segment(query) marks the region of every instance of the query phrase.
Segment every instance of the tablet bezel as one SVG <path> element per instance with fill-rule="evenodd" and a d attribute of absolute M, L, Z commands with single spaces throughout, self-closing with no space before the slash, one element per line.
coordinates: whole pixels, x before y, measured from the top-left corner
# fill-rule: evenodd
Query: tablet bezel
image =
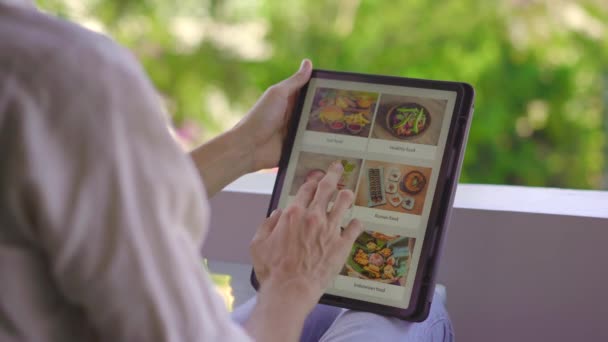
<path fill-rule="evenodd" d="M 422 321 L 428 316 L 435 286 L 435 276 L 450 215 L 457 182 L 459 176 L 472 115 L 474 98 L 474 91 L 472 86 L 466 83 L 363 74 L 314 69 L 310 78 L 315 78 L 428 89 L 452 91 L 457 94 L 441 164 L 418 265 L 418 268 L 410 297 L 410 302 L 408 308 L 401 308 L 333 295 L 323 294 L 320 303 L 381 314 L 411 321 Z M 309 84 L 308 82 L 300 91 L 290 121 L 280 160 L 279 167 L 267 215 L 277 208 L 285 179 L 288 163 L 291 155 Z M 255 289 L 259 289 L 259 283 L 252 269 L 251 282 Z"/>

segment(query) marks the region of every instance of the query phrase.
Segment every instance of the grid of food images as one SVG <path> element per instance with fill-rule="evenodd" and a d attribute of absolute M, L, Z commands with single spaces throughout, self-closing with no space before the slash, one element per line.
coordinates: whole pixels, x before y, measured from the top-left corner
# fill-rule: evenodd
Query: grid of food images
<path fill-rule="evenodd" d="M 422 167 L 384 162 L 367 160 L 365 163 L 356 198 L 355 205 L 377 209 L 393 211 L 417 215 L 421 215 L 423 208 L 431 173 L 431 168 Z"/>
<path fill-rule="evenodd" d="M 448 101 L 428 98 L 382 94 L 375 119 L 375 123 L 371 137 L 378 139 L 396 141 L 401 141 L 420 144 L 433 145 L 437 145 L 440 136 L 445 109 Z"/>
<path fill-rule="evenodd" d="M 335 282 L 336 289 L 376 296 L 399 296 L 398 287 L 406 288 L 411 285 L 406 280 L 414 275 L 416 255 L 414 249 L 416 238 L 424 237 L 424 213 L 428 192 L 435 187 L 431 184 L 433 168 L 440 166 L 439 153 L 436 153 L 445 119 L 449 96 L 422 97 L 428 93 L 417 92 L 415 96 L 405 96 L 407 89 L 400 95 L 384 93 L 379 85 L 376 92 L 360 91 L 335 86 L 336 82 L 327 82 L 309 90 L 313 95 L 306 121 L 300 148 L 291 174 L 289 196 L 295 196 L 300 187 L 310 178 L 323 176 L 332 162 L 340 161 L 345 168 L 336 188 L 351 190 L 356 194 L 350 216 L 361 219 L 366 229 L 356 240 L 339 274 L 348 282 Z M 376 282 L 374 289 L 398 286 L 387 292 L 370 292 L 365 288 L 351 285 L 358 279 Z"/>
<path fill-rule="evenodd" d="M 317 88 L 314 96 L 308 123 L 307 130 L 325 133 L 332 133 L 363 137 L 368 137 L 370 133 L 370 128 L 378 97 L 378 93 L 345 90 L 328 88 Z"/>
<path fill-rule="evenodd" d="M 407 276 L 410 266 L 410 260 L 416 239 L 395 235 L 388 235 L 375 231 L 366 230 L 358 237 L 353 245 L 350 253 L 345 264 L 340 273 L 342 275 L 362 279 L 371 280 L 394 285 L 405 286 Z"/>
<path fill-rule="evenodd" d="M 338 189 L 351 189 L 354 193 L 362 163 L 362 159 L 357 159 L 307 152 L 301 152 L 297 163 L 290 193 L 290 195 L 295 196 L 298 190 L 308 179 L 316 174 L 324 175 L 331 163 L 338 160 L 342 163 L 344 170 L 341 178 L 338 183 Z"/>

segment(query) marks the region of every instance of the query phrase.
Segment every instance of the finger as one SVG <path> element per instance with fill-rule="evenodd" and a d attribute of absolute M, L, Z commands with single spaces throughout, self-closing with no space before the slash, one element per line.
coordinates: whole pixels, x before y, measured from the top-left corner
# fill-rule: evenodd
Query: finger
<path fill-rule="evenodd" d="M 345 213 L 351 206 L 354 200 L 354 193 L 350 190 L 343 190 L 339 191 L 333 206 L 329 215 L 329 221 L 332 225 L 337 225 L 341 223 Z"/>
<path fill-rule="evenodd" d="M 333 195 L 336 191 L 338 182 L 341 176 L 343 171 L 343 167 L 340 161 L 335 161 L 329 166 L 328 171 L 323 178 L 319 183 L 313 200 L 314 205 L 320 206 L 323 211 L 326 212 L 329 201 Z"/>
<path fill-rule="evenodd" d="M 288 95 L 294 93 L 306 84 L 310 78 L 312 70 L 312 62 L 308 59 L 304 59 L 302 62 L 298 71 L 290 77 L 280 82 L 278 85 L 287 91 Z"/>
<path fill-rule="evenodd" d="M 254 240 L 262 240 L 269 236 L 272 232 L 276 226 L 281 216 L 281 209 L 275 209 L 270 215 L 269 217 L 265 219 L 261 226 L 259 227 L 254 236 Z"/>
<path fill-rule="evenodd" d="M 350 249 L 357 238 L 363 231 L 363 226 L 359 220 L 354 219 L 349 222 L 346 228 L 342 232 L 342 246 L 346 249 L 350 250 Z"/>
<path fill-rule="evenodd" d="M 306 212 L 306 208 L 296 203 L 292 203 L 285 209 L 277 226 L 277 230 L 281 229 L 289 231 L 294 227 L 298 227 L 302 221 L 305 213 Z"/>
<path fill-rule="evenodd" d="M 312 180 L 318 182 L 322 180 L 326 173 L 325 171 L 318 169 L 314 170 L 312 170 L 308 173 L 306 177 L 306 181 Z"/>
<path fill-rule="evenodd" d="M 297 192 L 293 203 L 298 204 L 306 208 L 308 207 L 313 199 L 318 186 L 318 180 L 314 179 L 310 179 L 305 182 L 300 188 Z"/>

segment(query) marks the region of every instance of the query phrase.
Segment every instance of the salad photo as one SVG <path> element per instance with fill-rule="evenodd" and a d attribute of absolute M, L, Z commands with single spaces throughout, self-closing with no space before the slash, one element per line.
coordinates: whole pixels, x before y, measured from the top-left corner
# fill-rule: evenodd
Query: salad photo
<path fill-rule="evenodd" d="M 422 106 L 415 103 L 407 103 L 398 105 L 390 109 L 389 112 L 386 116 L 386 127 L 388 127 L 391 133 L 398 138 L 407 138 L 419 135 L 425 132 L 430 123 L 429 111 Z"/>
<path fill-rule="evenodd" d="M 407 142 L 430 145 L 437 145 L 441 130 L 442 122 L 447 102 L 446 100 L 438 100 L 426 98 L 382 94 L 380 101 L 373 131 L 371 137 L 378 139 Z"/>
<path fill-rule="evenodd" d="M 396 235 L 387 235 L 379 232 L 367 230 L 363 232 L 356 240 L 352 247 L 346 262 L 340 274 L 346 276 L 377 281 L 383 283 L 404 286 L 409 268 L 411 254 L 414 247 L 415 239 Z"/>
<path fill-rule="evenodd" d="M 372 119 L 378 97 L 377 93 L 355 91 L 327 88 L 318 88 L 315 93 L 310 116 L 308 121 L 307 130 L 328 133 L 344 134 L 354 136 L 367 137 L 369 136 Z"/>

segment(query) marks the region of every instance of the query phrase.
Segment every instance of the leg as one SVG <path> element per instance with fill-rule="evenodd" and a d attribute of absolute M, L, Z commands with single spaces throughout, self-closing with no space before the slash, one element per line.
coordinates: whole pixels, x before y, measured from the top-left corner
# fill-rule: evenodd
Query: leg
<path fill-rule="evenodd" d="M 337 318 L 332 325 L 322 337 L 320 341 L 326 342 L 349 341 L 363 341 L 367 342 L 372 341 L 448 341 L 450 342 L 454 340 L 452 325 L 440 295 L 437 291 L 434 296 L 430 314 L 426 321 L 419 323 L 413 323 L 407 322 L 394 318 L 390 318 L 370 313 L 353 311 L 347 310 Z"/>
<path fill-rule="evenodd" d="M 306 319 L 300 340 L 301 342 L 318 341 L 331 325 L 336 318 L 342 311 L 340 308 L 318 304 L 313 310 Z M 232 319 L 238 324 L 243 325 L 250 315 L 255 305 L 256 297 L 254 297 L 234 310 L 232 314 Z"/>

